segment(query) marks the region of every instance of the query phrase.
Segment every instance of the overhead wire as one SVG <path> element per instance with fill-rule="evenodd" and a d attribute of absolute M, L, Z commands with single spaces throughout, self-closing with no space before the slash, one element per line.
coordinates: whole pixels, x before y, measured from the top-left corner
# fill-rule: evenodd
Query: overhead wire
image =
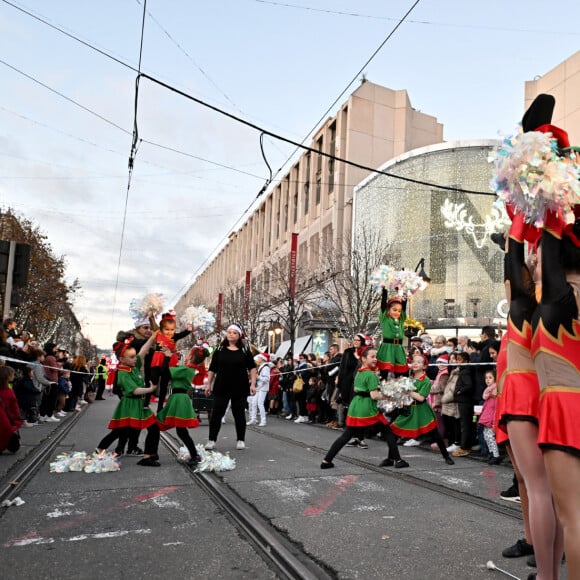
<path fill-rule="evenodd" d="M 415 8 L 419 4 L 420 0 L 416 0 L 413 5 L 409 9 L 397 23 L 387 36 L 359 70 L 338 96 L 325 111 L 321 117 L 316 122 L 309 132 L 305 136 L 286 160 L 277 171 L 275 177 L 278 175 L 300 148 L 312 134 L 346 92 L 359 76 L 385 45 L 402 24 L 408 16 Z"/>
<path fill-rule="evenodd" d="M 135 84 L 134 113 L 134 122 L 133 127 L 132 142 L 128 165 L 129 174 L 127 183 L 122 223 L 121 234 L 114 289 L 111 318 L 111 328 L 112 328 L 114 317 L 116 310 L 116 304 L 123 247 L 126 226 L 128 203 L 135 158 L 138 150 L 139 137 L 137 120 L 138 110 L 139 89 L 140 77 L 143 49 L 146 12 L 146 0 L 144 0 L 141 31 L 138 71 Z"/>

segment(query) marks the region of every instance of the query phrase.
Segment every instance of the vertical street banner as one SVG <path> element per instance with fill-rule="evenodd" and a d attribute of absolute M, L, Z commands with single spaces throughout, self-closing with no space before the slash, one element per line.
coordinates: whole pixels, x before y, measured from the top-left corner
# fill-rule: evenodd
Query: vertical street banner
<path fill-rule="evenodd" d="M 298 233 L 293 233 L 292 235 L 290 256 L 289 265 L 290 263 L 289 282 L 289 292 L 290 298 L 294 298 L 296 289 L 296 277 L 297 259 L 298 237 Z"/>
<path fill-rule="evenodd" d="M 218 333 L 221 329 L 222 323 L 223 299 L 223 294 L 219 292 L 218 297 L 217 313 L 216 320 L 216 330 Z"/>
<path fill-rule="evenodd" d="M 247 323 L 249 316 L 250 297 L 251 287 L 251 271 L 246 271 L 245 289 L 244 298 L 244 323 Z"/>

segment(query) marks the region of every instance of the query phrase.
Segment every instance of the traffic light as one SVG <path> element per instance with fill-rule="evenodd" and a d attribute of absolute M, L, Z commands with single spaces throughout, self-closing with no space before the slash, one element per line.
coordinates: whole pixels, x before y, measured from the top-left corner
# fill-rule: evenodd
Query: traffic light
<path fill-rule="evenodd" d="M 16 245 L 15 260 L 13 274 L 13 287 L 23 287 L 27 285 L 30 262 L 30 247 L 28 244 L 18 243 Z"/>

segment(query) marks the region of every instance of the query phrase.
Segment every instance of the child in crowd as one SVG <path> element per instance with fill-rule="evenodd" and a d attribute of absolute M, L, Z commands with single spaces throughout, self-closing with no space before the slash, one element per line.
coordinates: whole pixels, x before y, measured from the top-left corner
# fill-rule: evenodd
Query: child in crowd
<path fill-rule="evenodd" d="M 414 355 L 411 366 L 411 376 L 414 380 L 416 390 L 409 392 L 410 397 L 414 399 L 414 403 L 409 407 L 410 413 L 406 415 L 400 414 L 391 427 L 394 434 L 404 438 L 410 438 L 406 445 L 412 442 L 416 443 L 416 438 L 420 436 L 427 436 L 435 441 L 447 465 L 453 465 L 454 461 L 450 457 L 443 440 L 438 430 L 435 414 L 427 400 L 431 387 L 431 382 L 426 373 L 427 361 L 423 355 Z"/>
<path fill-rule="evenodd" d="M 20 440 L 19 429 L 22 423 L 20 416 L 20 412 L 16 397 L 10 385 L 14 379 L 15 372 L 13 368 L 9 366 L 0 366 L 0 453 L 5 450 L 15 453 L 20 449 Z"/>
<path fill-rule="evenodd" d="M 306 408 L 308 415 L 308 423 L 313 424 L 316 422 L 316 418 L 317 412 L 319 408 L 319 402 L 320 394 L 317 377 L 311 376 L 308 383 L 306 394 Z"/>
<path fill-rule="evenodd" d="M 495 420 L 497 395 L 496 376 L 495 369 L 485 371 L 485 380 L 486 388 L 483 394 L 483 398 L 484 402 L 482 412 L 479 418 L 479 424 L 483 426 L 483 433 L 486 443 L 491 455 L 488 462 L 491 465 L 497 465 L 501 463 L 501 459 L 495 436 L 494 428 Z"/>
<path fill-rule="evenodd" d="M 454 401 L 454 392 L 460 370 L 456 365 L 457 361 L 457 353 L 454 352 L 449 355 L 449 377 L 445 386 L 441 401 L 441 411 L 445 429 L 448 445 L 447 450 L 450 454 L 460 448 L 461 433 L 460 428 L 458 404 Z"/>
<path fill-rule="evenodd" d="M 71 392 L 70 371 L 68 370 L 64 370 L 59 373 L 57 392 L 57 396 L 55 410 L 55 415 L 60 418 L 68 416 L 64 410 L 67 398 Z"/>
<path fill-rule="evenodd" d="M 454 400 L 458 406 L 461 436 L 460 443 L 460 448 L 453 452 L 453 457 L 462 456 L 470 455 L 473 439 L 473 396 L 474 386 L 471 368 L 467 365 L 470 361 L 470 356 L 469 352 L 464 351 L 457 354 L 457 361 L 459 365 L 459 374 L 456 383 L 454 394 Z"/>
<path fill-rule="evenodd" d="M 378 409 L 376 401 L 386 399 L 379 389 L 379 380 L 376 373 L 377 353 L 375 349 L 369 346 L 361 350 L 361 366 L 356 373 L 354 387 L 354 396 L 349 406 L 346 419 L 346 427 L 344 431 L 332 445 L 321 464 L 321 469 L 327 469 L 335 467 L 332 461 L 338 452 L 353 438 L 364 439 L 364 429 L 379 426 L 383 439 L 387 443 L 389 451 L 387 459 L 383 460 L 379 466 L 393 466 L 397 468 L 404 468 L 410 466 L 407 462 L 401 459 L 395 437 L 392 432 L 385 417 Z"/>
<path fill-rule="evenodd" d="M 406 319 L 406 300 L 400 297 L 396 297 L 388 299 L 387 291 L 383 288 L 379 318 L 382 334 L 382 342 L 379 347 L 377 355 L 378 362 L 377 364 L 382 379 L 388 379 L 389 375 L 400 376 L 405 375 L 408 371 L 408 367 L 406 355 L 403 343 L 405 337 L 404 330 L 404 323 Z"/>
<path fill-rule="evenodd" d="M 442 397 L 449 378 L 449 371 L 448 367 L 449 359 L 449 355 L 445 353 L 440 355 L 436 358 L 437 372 L 434 380 L 431 385 L 431 390 L 428 399 L 428 401 L 436 415 L 437 423 L 439 432 L 443 438 L 445 434 L 445 428 L 441 411 L 442 407 Z"/>
<path fill-rule="evenodd" d="M 24 422 L 22 426 L 27 427 L 31 427 L 37 424 L 38 420 L 38 401 L 41 391 L 41 386 L 37 387 L 32 380 L 32 374 L 33 370 L 31 366 L 27 366 L 22 369 L 23 376 L 14 385 L 14 391 L 21 411 L 21 415 L 25 418 Z"/>
<path fill-rule="evenodd" d="M 278 415 L 280 408 L 281 397 L 280 374 L 280 370 L 283 363 L 283 359 L 277 359 L 274 366 L 270 372 L 270 381 L 267 399 L 269 403 L 268 413 L 272 415 Z"/>
<path fill-rule="evenodd" d="M 175 314 L 172 310 L 163 314 L 159 326 L 159 332 L 156 339 L 155 350 L 151 362 L 151 382 L 159 387 L 157 412 L 161 411 L 164 405 L 170 378 L 169 368 L 177 366 L 179 361 L 177 352 L 176 341 L 189 335 L 192 331 L 186 330 L 176 334 L 176 327 Z"/>
<path fill-rule="evenodd" d="M 201 461 L 201 457 L 197 453 L 194 442 L 189 433 L 188 429 L 197 427 L 199 423 L 189 395 L 189 391 L 192 387 L 192 382 L 196 370 L 186 366 L 180 366 L 178 367 L 171 367 L 169 371 L 171 375 L 171 394 L 168 399 L 167 403 L 157 415 L 157 419 L 161 432 L 175 427 L 177 435 L 186 446 L 190 455 L 190 459 L 187 464 L 194 467 Z"/>
<path fill-rule="evenodd" d="M 106 449 L 117 439 L 123 435 L 127 436 L 127 429 L 147 429 L 147 434 L 143 459 L 139 460 L 138 465 L 156 467 L 160 465 L 157 452 L 160 434 L 158 425 L 152 411 L 144 406 L 144 400 L 142 396 L 155 391 L 157 387 L 152 382 L 149 387 L 145 387 L 144 381 L 140 373 L 144 357 L 155 341 L 156 333 L 154 332 L 144 345 L 138 355 L 131 345 L 132 338 L 116 343 L 112 346 L 119 361 L 117 368 L 115 379 L 121 399 L 117 406 L 109 423 L 110 433 L 104 437 L 95 449 L 99 453 Z"/>
<path fill-rule="evenodd" d="M 258 424 L 257 418 L 258 408 L 260 413 L 260 421 L 259 426 L 266 426 L 267 423 L 266 418 L 265 401 L 270 387 L 270 367 L 267 354 L 260 353 L 253 358 L 258 366 L 255 393 L 247 398 L 250 418 L 246 425 L 254 425 Z"/>

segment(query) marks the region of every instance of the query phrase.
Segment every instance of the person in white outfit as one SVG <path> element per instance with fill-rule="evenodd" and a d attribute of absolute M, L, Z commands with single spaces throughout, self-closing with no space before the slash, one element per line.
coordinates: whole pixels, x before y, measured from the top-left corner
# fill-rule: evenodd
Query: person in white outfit
<path fill-rule="evenodd" d="M 255 394 L 248 397 L 249 414 L 250 418 L 246 425 L 254 425 L 258 424 L 257 418 L 258 408 L 260 413 L 260 421 L 259 426 L 266 426 L 266 416 L 265 401 L 269 390 L 270 380 L 270 365 L 267 354 L 260 353 L 254 357 L 254 359 L 258 368 Z"/>

